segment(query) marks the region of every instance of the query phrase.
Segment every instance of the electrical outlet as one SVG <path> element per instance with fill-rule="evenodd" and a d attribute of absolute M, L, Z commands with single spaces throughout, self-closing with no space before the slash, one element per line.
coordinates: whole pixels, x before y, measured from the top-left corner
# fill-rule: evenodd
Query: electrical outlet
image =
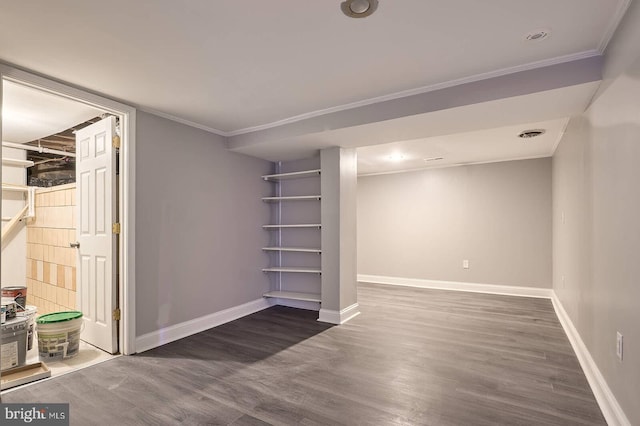
<path fill-rule="evenodd" d="M 463 268 L 465 269 L 469 269 L 469 260 L 465 259 L 464 261 L 463 259 Z"/>
<path fill-rule="evenodd" d="M 616 354 L 620 362 L 621 361 L 622 363 L 623 357 L 623 335 L 619 332 L 617 332 L 616 347 Z"/>

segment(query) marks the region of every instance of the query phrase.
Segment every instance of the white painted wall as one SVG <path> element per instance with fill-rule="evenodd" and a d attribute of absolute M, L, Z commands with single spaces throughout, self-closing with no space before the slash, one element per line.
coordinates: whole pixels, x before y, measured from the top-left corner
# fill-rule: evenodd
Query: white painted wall
<path fill-rule="evenodd" d="M 640 191 L 637 186 L 640 181 L 640 45 L 640 4 L 633 2 L 606 53 L 605 76 L 601 89 L 584 115 L 572 119 L 553 159 L 553 288 L 606 382 L 632 425 L 640 424 L 640 305 L 640 220 Z M 616 356 L 616 331 L 624 334 L 624 357 L 621 363 Z"/>
<path fill-rule="evenodd" d="M 20 223 L 17 229 L 9 236 L 7 241 L 2 244 L 2 263 L 1 286 L 26 285 L 26 227 L 24 223 Z M 12 217 L 20 211 L 25 205 L 25 197 L 24 193 L 16 192 L 2 191 L 2 217 Z M 26 185 L 26 169 L 21 167 L 9 166 L 2 166 L 2 181 L 5 183 L 12 183 L 22 185 Z M 2 147 L 2 158 L 26 159 L 26 151 Z M 8 223 L 3 220 L 2 225 L 4 227 Z"/>
<path fill-rule="evenodd" d="M 538 159 L 436 169 L 405 173 L 360 177 L 358 181 L 358 274 L 405 278 L 528 287 L 551 288 L 551 159 Z M 463 269 L 463 259 L 469 259 L 470 269 Z"/>

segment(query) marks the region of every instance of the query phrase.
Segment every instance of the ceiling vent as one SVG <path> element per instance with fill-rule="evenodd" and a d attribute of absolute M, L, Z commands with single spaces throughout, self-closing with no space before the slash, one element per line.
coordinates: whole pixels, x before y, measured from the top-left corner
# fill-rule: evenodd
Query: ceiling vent
<path fill-rule="evenodd" d="M 531 41 L 541 41 L 549 37 L 549 36 L 551 32 L 549 29 L 538 29 L 530 32 L 525 36 L 526 40 Z"/>
<path fill-rule="evenodd" d="M 378 6 L 378 0 L 348 0 L 341 3 L 341 9 L 345 15 L 349 17 L 356 18 L 363 18 L 369 16 L 374 13 Z"/>
<path fill-rule="evenodd" d="M 525 139 L 534 138 L 540 136 L 545 133 L 545 129 L 534 129 L 530 130 L 526 130 L 520 133 L 517 137 Z"/>

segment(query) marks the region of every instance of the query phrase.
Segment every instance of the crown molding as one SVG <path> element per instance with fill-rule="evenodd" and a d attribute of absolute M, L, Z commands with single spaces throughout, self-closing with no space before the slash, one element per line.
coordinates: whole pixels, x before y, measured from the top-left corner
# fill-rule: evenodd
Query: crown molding
<path fill-rule="evenodd" d="M 224 136 L 230 137 L 269 129 L 332 113 L 343 111 L 388 101 L 435 91 L 461 85 L 503 76 L 516 73 L 574 61 L 593 57 L 600 56 L 599 50 L 589 50 L 582 52 L 558 57 L 502 69 L 444 82 L 403 91 L 350 103 L 306 113 L 269 123 L 226 132 Z"/>
<path fill-rule="evenodd" d="M 475 82 L 545 67 L 599 56 L 603 53 L 599 50 L 591 50 L 510 67 L 435 84 L 402 91 L 328 108 L 301 114 L 265 124 L 229 131 L 225 131 L 198 123 L 170 114 L 150 108 L 136 105 L 139 110 L 176 122 L 206 131 L 226 138 L 266 130 L 316 117 L 388 101 L 426 93 Z M 620 6 L 616 12 L 616 18 L 612 22 L 606 42 L 610 39 L 631 0 L 621 0 L 626 6 Z"/>
<path fill-rule="evenodd" d="M 179 117 L 171 114 L 166 113 L 150 108 L 145 107 L 143 106 L 137 105 L 136 108 L 141 111 L 154 115 L 182 124 L 212 133 L 220 136 L 227 137 L 229 136 L 229 133 L 221 130 L 198 123 L 185 119 Z"/>
<path fill-rule="evenodd" d="M 625 14 L 627 10 L 631 3 L 631 0 L 619 0 L 618 4 L 613 16 L 610 21 L 598 45 L 597 51 L 601 54 L 603 54 L 608 44 L 611 40 L 614 34 Z"/>

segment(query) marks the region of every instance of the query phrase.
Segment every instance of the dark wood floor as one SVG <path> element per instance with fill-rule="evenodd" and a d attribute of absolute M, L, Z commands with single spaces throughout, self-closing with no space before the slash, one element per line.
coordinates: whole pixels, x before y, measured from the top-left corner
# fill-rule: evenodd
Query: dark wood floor
<path fill-rule="evenodd" d="M 123 357 L 3 395 L 3 402 L 70 402 L 73 425 L 205 424 L 262 425 L 268 424 L 343 425 L 597 425 L 606 424 L 549 300 L 363 284 L 358 288 L 362 314 L 343 326 L 331 327 L 315 321 L 316 313 L 281 307 L 275 307 L 139 355 Z"/>

